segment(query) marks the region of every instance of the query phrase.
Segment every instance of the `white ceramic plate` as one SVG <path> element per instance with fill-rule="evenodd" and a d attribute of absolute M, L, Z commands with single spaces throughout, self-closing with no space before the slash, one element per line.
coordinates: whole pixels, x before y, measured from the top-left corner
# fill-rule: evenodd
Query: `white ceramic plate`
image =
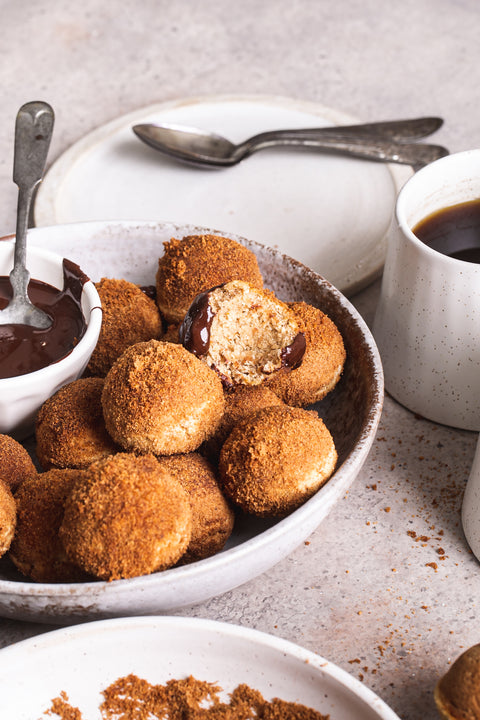
<path fill-rule="evenodd" d="M 233 236 L 255 252 L 266 284 L 284 301 L 303 300 L 324 310 L 338 326 L 346 344 L 347 360 L 342 378 L 333 392 L 316 406 L 334 438 L 339 456 L 337 470 L 327 483 L 305 504 L 286 518 L 276 522 L 250 518 L 239 519 L 224 551 L 204 560 L 147 576 L 111 582 L 52 584 L 32 583 L 13 571 L 7 560 L 0 561 L 0 615 L 22 619 L 59 623 L 84 618 L 153 614 L 194 604 L 231 589 L 262 573 L 287 555 L 310 535 L 337 501 L 343 497 L 365 461 L 375 435 L 383 404 L 383 373 L 377 349 L 370 332 L 360 315 L 338 290 L 308 268 L 270 248 Z M 121 277 L 142 285 L 153 284 L 163 241 L 193 233 L 208 232 L 204 229 L 165 223 L 102 222 L 76 224 L 35 229 L 29 232 L 28 243 L 41 245 L 75 260 L 95 282 L 102 277 Z"/>
<path fill-rule="evenodd" d="M 132 124 L 144 122 L 173 122 L 218 132 L 235 141 L 242 140 L 259 131 L 283 128 L 314 127 L 358 122 L 354 118 L 317 104 L 276 97 L 254 96 L 220 96 L 176 100 L 144 108 L 119 118 L 90 133 L 71 147 L 53 164 L 40 187 L 35 204 L 35 224 L 39 226 L 70 222 L 114 219 L 168 221 L 222 229 L 274 247 L 296 258 L 324 276 L 344 293 L 350 294 L 371 282 L 381 270 L 385 255 L 385 238 L 398 189 L 411 174 L 410 168 L 365 161 L 293 148 L 271 149 L 257 153 L 239 165 L 228 169 L 199 169 L 179 163 L 147 147 L 136 138 L 131 129 Z"/>
<path fill-rule="evenodd" d="M 84 718 L 98 718 L 102 691 L 118 678 L 133 673 L 153 684 L 163 684 L 170 679 L 179 679 L 192 675 L 197 679 L 219 684 L 228 694 L 241 682 L 259 690 L 268 701 L 276 697 L 288 701 L 299 702 L 330 716 L 334 720 L 398 720 L 398 716 L 377 696 L 359 681 L 329 661 L 294 644 L 258 631 L 208 620 L 182 618 L 143 617 L 90 623 L 51 632 L 24 641 L 0 651 L 0 705 L 3 717 L 19 720 L 38 720 L 50 706 L 53 698 L 65 690 L 71 705 L 79 708 Z"/>

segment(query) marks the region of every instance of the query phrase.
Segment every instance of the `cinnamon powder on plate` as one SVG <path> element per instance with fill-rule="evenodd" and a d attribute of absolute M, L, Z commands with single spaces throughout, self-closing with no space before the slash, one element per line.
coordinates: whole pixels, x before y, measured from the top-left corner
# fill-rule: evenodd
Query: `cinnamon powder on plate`
<path fill-rule="evenodd" d="M 100 706 L 101 720 L 206 720 L 210 718 L 216 720 L 329 720 L 329 716 L 301 704 L 275 698 L 271 701 L 265 700 L 260 692 L 242 683 L 231 692 L 229 702 L 223 702 L 220 698 L 221 687 L 209 682 L 198 680 L 191 676 L 181 680 L 171 680 L 163 685 L 153 685 L 131 673 L 117 680 L 103 691 L 104 700 Z M 56 715 L 62 720 L 86 720 L 78 709 L 69 704 L 67 695 L 62 691 L 59 697 L 55 698 L 46 715 Z"/>

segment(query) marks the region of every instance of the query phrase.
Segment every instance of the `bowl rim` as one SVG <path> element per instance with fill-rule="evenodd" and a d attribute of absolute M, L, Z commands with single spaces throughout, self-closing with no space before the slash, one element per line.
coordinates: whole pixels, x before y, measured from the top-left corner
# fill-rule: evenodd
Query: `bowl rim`
<path fill-rule="evenodd" d="M 31 384 L 40 383 L 54 377 L 60 372 L 67 372 L 77 364 L 77 359 L 79 363 L 90 347 L 94 347 L 97 341 L 100 330 L 102 319 L 101 301 L 94 283 L 89 277 L 83 285 L 82 296 L 85 295 L 90 313 L 89 317 L 84 317 L 86 324 L 86 330 L 78 343 L 67 355 L 48 365 L 33 372 L 7 378 L 0 378 L 0 391 L 14 390 L 20 386 L 24 387 L 26 383 Z M 26 251 L 33 255 L 40 256 L 53 264 L 58 264 L 63 262 L 64 257 L 50 250 L 32 244 Z M 0 238 L 0 243 L 6 243 L 0 247 L 14 246 L 15 235 L 11 234 Z"/>

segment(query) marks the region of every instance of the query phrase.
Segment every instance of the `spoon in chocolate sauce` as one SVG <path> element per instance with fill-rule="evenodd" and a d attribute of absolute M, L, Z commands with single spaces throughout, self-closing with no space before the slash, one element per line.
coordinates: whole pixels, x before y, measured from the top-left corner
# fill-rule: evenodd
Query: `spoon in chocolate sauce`
<path fill-rule="evenodd" d="M 29 213 L 34 191 L 42 179 L 54 124 L 54 114 L 52 108 L 46 102 L 31 102 L 22 106 L 17 114 L 15 129 L 14 161 L 13 178 L 19 189 L 18 197 L 14 265 L 9 277 L 13 293 L 12 298 L 6 308 L 0 311 L 0 325 L 7 324 L 27 325 L 41 329 L 46 329 L 53 323 L 48 314 L 33 305 L 28 295 L 28 287 L 30 274 L 26 267 L 26 243 Z"/>

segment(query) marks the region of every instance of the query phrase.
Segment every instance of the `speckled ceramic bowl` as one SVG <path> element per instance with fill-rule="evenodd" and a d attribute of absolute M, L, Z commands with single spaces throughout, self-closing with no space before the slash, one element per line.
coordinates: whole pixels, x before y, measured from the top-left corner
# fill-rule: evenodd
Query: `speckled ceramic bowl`
<path fill-rule="evenodd" d="M 22 619 L 57 623 L 92 618 L 159 613 L 195 604 L 238 586 L 271 567 L 304 541 L 322 521 L 336 502 L 343 497 L 363 465 L 374 439 L 383 404 L 383 373 L 376 345 L 363 319 L 343 295 L 324 279 L 301 264 L 273 249 L 230 235 L 253 250 L 257 257 L 266 284 L 284 301 L 305 301 L 320 308 L 332 318 L 342 333 L 347 353 L 347 359 L 343 375 L 335 390 L 315 406 L 334 437 L 339 457 L 337 468 L 330 480 L 304 505 L 284 519 L 272 521 L 244 517 L 238 520 L 228 544 L 223 551 L 207 559 L 146 576 L 118 581 L 69 584 L 39 584 L 28 582 L 17 573 L 7 559 L 0 561 L 0 615 Z M 122 277 L 142 285 L 153 284 L 159 255 L 163 252 L 163 242 L 184 235 L 219 231 L 167 223 L 95 222 L 36 229 L 31 234 L 29 243 L 44 245 L 57 252 L 61 247 L 95 282 L 103 276 Z"/>
<path fill-rule="evenodd" d="M 42 404 L 58 389 L 81 375 L 95 347 L 100 332 L 102 312 L 100 299 L 93 283 L 89 280 L 83 287 L 81 302 L 82 310 L 87 326 L 85 333 L 73 350 L 65 357 L 58 361 L 36 371 L 16 377 L 0 379 L 0 432 L 14 435 L 18 439 L 25 437 L 33 430 L 34 417 Z M 57 254 L 40 246 L 27 249 L 27 267 L 32 278 L 45 282 L 59 289 L 63 288 L 63 254 Z M 0 241 L 0 276 L 7 276 L 13 267 L 14 241 L 10 238 Z"/>

